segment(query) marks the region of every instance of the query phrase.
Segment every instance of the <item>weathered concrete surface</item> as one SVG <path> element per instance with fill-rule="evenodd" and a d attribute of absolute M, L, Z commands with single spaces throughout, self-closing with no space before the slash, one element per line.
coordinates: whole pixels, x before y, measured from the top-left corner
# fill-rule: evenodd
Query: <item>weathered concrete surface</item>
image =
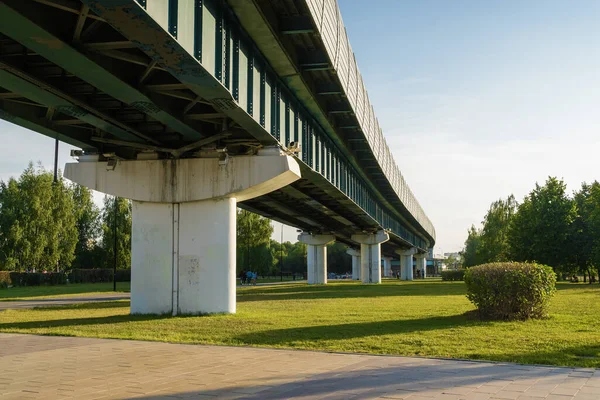
<path fill-rule="evenodd" d="M 178 203 L 229 197 L 236 198 L 239 202 L 263 195 L 293 183 L 301 177 L 300 169 L 296 160 L 289 156 L 241 156 L 230 158 L 227 165 L 220 165 L 217 158 L 196 158 L 172 160 L 153 160 L 119 161 L 114 170 L 107 170 L 107 162 L 90 162 L 68 163 L 65 167 L 65 177 L 91 189 L 105 193 L 138 201 L 162 203 Z"/>
<path fill-rule="evenodd" d="M 600 400 L 600 370 L 544 367 L 521 365 L 417 358 L 324 353 L 316 352 L 186 345 L 145 342 L 7 334 L 0 334 L 0 399 L 171 399 L 322 399 L 490 400 L 512 399 L 519 400 Z"/>

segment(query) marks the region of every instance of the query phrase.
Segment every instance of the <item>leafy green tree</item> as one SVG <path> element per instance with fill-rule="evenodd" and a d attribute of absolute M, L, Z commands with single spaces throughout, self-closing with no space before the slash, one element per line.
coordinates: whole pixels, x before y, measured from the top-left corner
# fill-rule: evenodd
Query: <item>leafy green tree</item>
<path fill-rule="evenodd" d="M 273 228 L 270 220 L 259 215 L 246 210 L 238 209 L 237 216 L 237 267 L 238 271 L 249 269 L 255 271 L 260 268 L 267 268 L 265 274 L 269 272 L 272 267 L 272 254 L 268 265 L 264 267 L 261 263 L 266 261 L 266 249 L 257 249 L 263 245 L 270 252 L 270 239 L 273 232 Z"/>
<path fill-rule="evenodd" d="M 288 242 L 285 242 L 284 245 L 285 246 L 287 255 L 284 259 L 284 270 L 292 273 L 299 274 L 305 272 L 307 267 L 307 248 L 306 244 L 299 242 L 292 243 Z"/>
<path fill-rule="evenodd" d="M 481 251 L 481 234 L 480 230 L 476 229 L 475 226 L 471 226 L 468 233 L 468 236 L 465 242 L 465 247 L 462 253 L 463 266 L 466 268 L 482 264 Z"/>
<path fill-rule="evenodd" d="M 116 205 L 117 268 L 130 268 L 131 262 L 131 241 L 132 219 L 132 209 L 130 200 L 122 198 L 117 198 L 110 196 L 105 196 L 102 212 L 102 245 L 105 261 L 105 266 L 112 269 L 114 262 L 114 247 L 115 201 Z"/>
<path fill-rule="evenodd" d="M 586 205 L 588 212 L 587 218 L 586 218 L 589 234 L 589 240 L 592 242 L 590 252 L 590 264 L 594 266 L 596 270 L 596 273 L 600 275 L 600 241 L 597 239 L 600 238 L 600 184 L 596 180 L 589 188 L 589 195 L 586 199 Z"/>
<path fill-rule="evenodd" d="M 75 251 L 75 258 L 73 262 L 73 268 L 92 268 L 104 265 L 101 248 L 98 244 L 101 230 L 100 211 L 93 201 L 92 192 L 91 190 L 76 183 L 73 187 L 73 198 L 75 205 L 76 221 L 76 225 L 78 233 L 78 239 Z"/>
<path fill-rule="evenodd" d="M 328 273 L 332 272 L 338 274 L 343 274 L 347 272 L 351 272 L 352 268 L 352 260 L 351 256 L 346 253 L 348 247 L 344 244 L 339 242 L 335 242 L 327 245 L 327 267 Z"/>
<path fill-rule="evenodd" d="M 592 280 L 592 273 L 593 269 L 592 262 L 592 255 L 594 247 L 596 241 L 590 227 L 592 215 L 594 211 L 594 206 L 592 196 L 592 187 L 599 184 L 595 182 L 591 185 L 583 183 L 581 189 L 574 193 L 573 200 L 575 208 L 575 216 L 570 227 L 568 249 L 568 262 L 563 269 L 568 274 L 573 275 L 579 272 L 583 273 L 585 280 L 586 274 L 590 277 L 590 284 Z"/>
<path fill-rule="evenodd" d="M 509 240 L 513 261 L 534 261 L 551 266 L 557 271 L 563 271 L 569 264 L 569 250 L 566 246 L 569 242 L 570 226 L 575 218 L 576 212 L 574 202 L 566 195 L 566 186 L 563 181 L 550 176 L 543 187 L 537 184 L 535 188 L 524 200 L 519 206 L 517 212 L 512 219 L 509 230 Z"/>
<path fill-rule="evenodd" d="M 39 164 L 37 168 L 31 163 L 18 179 L 11 178 L 8 182 L 0 182 L 0 262 L 3 269 L 14 270 L 32 269 L 39 270 L 49 269 L 51 270 L 69 268 L 73 259 L 73 254 L 77 239 L 77 231 L 75 227 L 75 213 L 72 190 L 61 176 L 57 182 L 53 182 L 53 174 L 43 169 Z"/>
<path fill-rule="evenodd" d="M 510 259 L 510 247 L 508 238 L 509 234 L 509 228 L 511 220 L 515 214 L 518 205 L 513 195 L 511 195 L 505 200 L 501 199 L 492 203 L 484 219 L 480 237 L 479 254 L 479 263 L 485 263 L 507 261 Z"/>

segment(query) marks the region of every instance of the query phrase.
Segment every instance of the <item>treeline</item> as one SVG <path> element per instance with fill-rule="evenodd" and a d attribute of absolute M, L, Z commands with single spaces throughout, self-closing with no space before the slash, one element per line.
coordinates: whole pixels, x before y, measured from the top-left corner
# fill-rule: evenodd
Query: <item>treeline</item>
<path fill-rule="evenodd" d="M 537 185 L 519 204 L 512 195 L 492 203 L 482 222 L 482 228 L 478 229 L 474 226 L 470 227 L 463 254 L 463 266 L 468 267 L 491 262 L 510 261 L 531 261 L 551 266 L 558 275 L 566 278 L 580 275 L 589 278 L 590 282 L 595 281 L 600 267 L 600 184 L 596 181 L 591 184 L 583 183 L 580 189 L 569 196 L 565 182 L 550 176 L 543 186 Z"/>
<path fill-rule="evenodd" d="M 130 263 L 131 207 L 127 199 L 116 199 L 106 196 L 102 210 L 94 204 L 91 191 L 79 185 L 69 183 L 59 175 L 58 179 L 55 183 L 52 173 L 30 163 L 18 179 L 11 178 L 6 182 L 0 181 L 0 270 L 17 271 L 56 271 L 74 268 L 112 267 L 113 261 L 115 210 L 117 215 L 117 249 L 120 268 L 128 268 Z"/>
<path fill-rule="evenodd" d="M 82 186 L 70 183 L 61 177 L 55 183 L 51 172 L 31 163 L 19 178 L 11 178 L 6 182 L 0 180 L 0 270 L 21 272 L 30 271 L 66 271 L 71 269 L 112 268 L 114 261 L 115 233 L 115 213 L 116 217 L 116 233 L 117 265 L 119 269 L 130 268 L 131 256 L 131 237 L 132 215 L 131 203 L 127 199 L 105 196 L 102 207 L 98 208 L 95 204 L 90 190 Z M 294 243 L 286 242 L 282 245 L 271 239 L 273 228 L 270 220 L 244 210 L 238 210 L 237 221 L 237 265 L 238 271 L 251 269 L 261 275 L 277 275 L 281 272 L 301 274 L 306 271 L 306 246 L 299 242 Z M 345 273 L 350 267 L 350 256 L 346 255 L 346 246 L 337 243 L 329 246 L 328 261 L 330 272 Z"/>
<path fill-rule="evenodd" d="M 262 276 L 275 276 L 281 273 L 288 274 L 303 274 L 307 267 L 307 250 L 306 245 L 300 242 L 292 243 L 288 241 L 282 244 L 272 239 L 273 227 L 269 219 L 245 210 L 238 210 L 237 221 L 237 272 L 250 270 Z M 351 257 L 346 254 L 347 246 L 340 243 L 333 243 L 328 246 L 328 272 L 340 274 L 351 271 Z"/>

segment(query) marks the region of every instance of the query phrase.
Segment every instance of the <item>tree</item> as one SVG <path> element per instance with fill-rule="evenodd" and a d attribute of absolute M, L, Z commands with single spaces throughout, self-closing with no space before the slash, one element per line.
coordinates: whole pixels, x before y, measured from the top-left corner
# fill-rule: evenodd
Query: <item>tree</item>
<path fill-rule="evenodd" d="M 131 202 L 123 198 L 117 198 L 110 196 L 105 196 L 102 214 L 102 246 L 105 257 L 105 266 L 109 268 L 113 268 L 114 258 L 114 247 L 115 201 L 116 206 L 117 268 L 130 268 L 131 262 L 131 243 L 132 213 Z"/>
<path fill-rule="evenodd" d="M 594 206 L 592 196 L 592 187 L 599 184 L 595 182 L 591 185 L 583 183 L 581 189 L 574 193 L 573 200 L 575 211 L 575 216 L 571 225 L 570 225 L 568 249 L 568 263 L 563 268 L 564 272 L 573 275 L 582 271 L 585 281 L 586 273 L 592 282 L 592 256 L 595 243 L 594 236 L 591 231 L 592 216 L 594 211 Z"/>
<path fill-rule="evenodd" d="M 509 232 L 510 251 L 514 261 L 533 261 L 552 266 L 556 272 L 564 269 L 569 263 L 569 253 L 570 249 L 566 247 L 569 242 L 570 226 L 575 217 L 575 207 L 573 202 L 566 194 L 566 186 L 563 181 L 553 177 L 549 177 L 544 186 L 536 185 L 535 189 L 526 197 L 511 221 Z"/>
<path fill-rule="evenodd" d="M 92 191 L 81 185 L 75 184 L 73 187 L 73 198 L 75 206 L 76 218 L 76 225 L 78 233 L 78 240 L 75 249 L 75 257 L 73 264 L 73 268 L 90 268 L 102 266 L 104 261 L 98 245 L 101 230 L 100 211 L 93 201 L 92 195 Z"/>
<path fill-rule="evenodd" d="M 600 243 L 597 238 L 600 238 L 600 184 L 596 180 L 589 188 L 589 195 L 586 199 L 586 206 L 588 211 L 586 220 L 588 228 L 589 236 L 588 240 L 592 241 L 590 252 L 590 264 L 596 267 L 596 273 L 600 274 Z"/>
<path fill-rule="evenodd" d="M 270 242 L 270 238 L 273 232 L 273 228 L 270 220 L 259 215 L 245 210 L 239 209 L 237 213 L 237 259 L 238 271 L 245 270 L 256 270 L 263 267 L 260 262 L 267 260 L 265 250 L 252 250 L 261 246 L 269 247 Z M 260 260 L 253 257 L 254 254 L 260 256 Z M 270 271 L 271 265 L 269 265 L 267 271 Z"/>
<path fill-rule="evenodd" d="M 351 256 L 346 253 L 348 247 L 344 244 L 339 242 L 335 242 L 327 245 L 327 268 L 328 272 L 332 272 L 338 274 L 343 274 L 347 272 L 351 271 L 352 265 L 352 261 Z"/>
<path fill-rule="evenodd" d="M 506 261 L 510 260 L 510 247 L 508 238 L 509 234 L 509 226 L 518 206 L 513 195 L 511 195 L 505 200 L 501 199 L 492 203 L 487 213 L 484 218 L 482 231 L 480 236 L 479 255 L 479 263 L 484 263 Z"/>
<path fill-rule="evenodd" d="M 75 213 L 72 189 L 60 175 L 57 182 L 53 182 L 53 174 L 43 169 L 39 164 L 36 169 L 31 162 L 17 181 L 13 177 L 6 183 L 0 181 L 0 261 L 3 269 L 13 270 L 32 269 L 36 270 L 69 268 L 73 259 L 73 254 L 77 239 L 77 232 L 75 226 Z"/>
<path fill-rule="evenodd" d="M 482 264 L 481 259 L 481 232 L 472 225 L 468 232 L 468 236 L 465 242 L 465 248 L 462 253 L 463 266 L 466 268 Z"/>

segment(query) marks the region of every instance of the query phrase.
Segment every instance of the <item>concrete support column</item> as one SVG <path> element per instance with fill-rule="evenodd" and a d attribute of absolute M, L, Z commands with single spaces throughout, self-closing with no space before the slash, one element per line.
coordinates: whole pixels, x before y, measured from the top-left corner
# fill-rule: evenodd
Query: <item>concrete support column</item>
<path fill-rule="evenodd" d="M 335 237 L 332 235 L 314 235 L 306 233 L 303 233 L 297 237 L 301 243 L 307 244 L 307 274 L 308 284 L 327 284 L 327 245 L 335 241 Z"/>
<path fill-rule="evenodd" d="M 396 253 L 400 255 L 401 273 L 401 280 L 413 281 L 413 255 L 417 252 L 417 248 L 413 248 L 406 250 L 397 250 Z"/>
<path fill-rule="evenodd" d="M 392 257 L 383 257 L 384 265 L 384 269 L 383 276 L 389 278 L 391 277 L 392 268 L 391 265 Z"/>
<path fill-rule="evenodd" d="M 427 255 L 423 253 L 424 254 L 417 254 L 415 255 L 416 261 L 416 268 L 421 272 L 421 276 L 422 278 L 426 278 L 426 259 Z"/>
<path fill-rule="evenodd" d="M 381 251 L 380 244 L 389 240 L 389 234 L 382 230 L 372 234 L 368 234 L 352 235 L 352 240 L 361 244 L 361 277 L 363 283 L 381 283 Z"/>
<path fill-rule="evenodd" d="M 150 159 L 112 163 L 98 162 L 98 156 L 82 157 L 79 163 L 66 164 L 65 177 L 91 189 L 132 200 L 131 314 L 173 314 L 235 313 L 236 309 L 235 279 L 236 275 L 236 202 L 264 195 L 292 183 L 300 178 L 300 168 L 292 157 L 275 155 L 234 157 L 223 163 L 215 158 L 196 158 L 169 160 Z"/>
<path fill-rule="evenodd" d="M 355 249 L 349 248 L 346 253 L 352 256 L 352 280 L 360 280 L 361 278 L 361 255 L 360 251 Z"/>
<path fill-rule="evenodd" d="M 132 205 L 131 298 L 131 314 L 163 314 L 236 313 L 236 198 L 219 199 L 175 204 L 155 203 L 134 201 Z"/>

